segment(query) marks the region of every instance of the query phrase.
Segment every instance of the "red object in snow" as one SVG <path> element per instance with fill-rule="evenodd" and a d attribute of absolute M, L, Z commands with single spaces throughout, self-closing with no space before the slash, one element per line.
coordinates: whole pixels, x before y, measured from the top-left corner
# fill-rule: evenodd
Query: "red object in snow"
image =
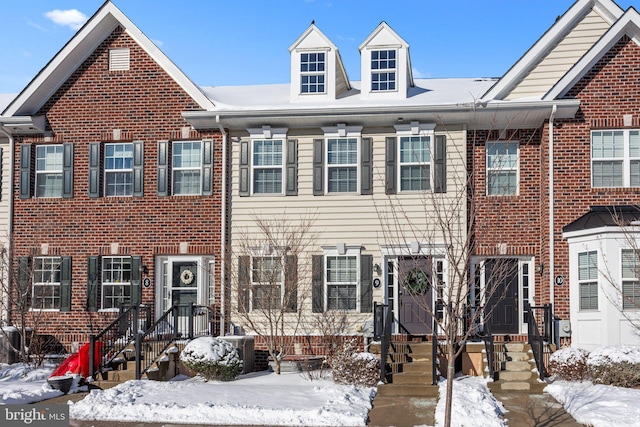
<path fill-rule="evenodd" d="M 77 353 L 71 355 L 54 370 L 50 377 L 62 376 L 68 373 L 79 374 L 84 378 L 88 378 L 91 374 L 89 371 L 90 345 L 87 343 L 81 347 Z M 100 365 L 101 357 L 101 351 L 103 343 L 97 341 L 95 345 L 94 364 L 94 369 Z"/>

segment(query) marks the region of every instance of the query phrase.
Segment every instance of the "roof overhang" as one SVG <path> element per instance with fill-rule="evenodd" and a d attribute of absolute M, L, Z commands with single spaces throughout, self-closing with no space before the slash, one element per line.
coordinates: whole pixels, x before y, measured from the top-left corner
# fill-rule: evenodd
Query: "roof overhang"
<path fill-rule="evenodd" d="M 427 106 L 367 107 L 324 108 L 292 109 L 217 110 L 201 111 L 186 111 L 181 114 L 195 129 L 209 129 L 223 127 L 232 130 L 242 130 L 267 124 L 278 127 L 297 128 L 315 128 L 343 122 L 353 125 L 372 126 L 384 126 L 415 121 L 436 123 L 438 125 L 466 125 L 468 129 L 501 129 L 538 128 L 549 118 L 554 105 L 558 108 L 554 118 L 559 119 L 573 118 L 579 107 L 579 100 L 570 99 L 551 101 L 493 101 L 478 103 Z"/>
<path fill-rule="evenodd" d="M 11 135 L 22 134 L 43 134 L 46 128 L 46 117 L 42 115 L 37 116 L 24 116 L 0 117 L 0 127 Z"/>

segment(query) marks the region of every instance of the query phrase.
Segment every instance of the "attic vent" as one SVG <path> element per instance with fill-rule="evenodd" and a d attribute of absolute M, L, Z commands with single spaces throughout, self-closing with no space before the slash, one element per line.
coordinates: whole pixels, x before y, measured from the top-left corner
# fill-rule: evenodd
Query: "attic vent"
<path fill-rule="evenodd" d="M 113 49 L 109 51 L 109 71 L 125 71 L 129 70 L 130 66 L 130 50 L 127 48 L 123 49 Z"/>

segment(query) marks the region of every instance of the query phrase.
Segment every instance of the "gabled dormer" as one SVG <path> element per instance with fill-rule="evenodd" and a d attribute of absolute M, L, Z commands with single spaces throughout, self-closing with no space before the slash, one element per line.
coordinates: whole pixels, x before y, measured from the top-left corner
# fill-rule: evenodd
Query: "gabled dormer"
<path fill-rule="evenodd" d="M 361 98 L 372 98 L 403 99 L 407 97 L 408 89 L 414 85 L 413 81 L 408 44 L 386 23 L 382 22 L 367 38 L 359 47 L 361 58 Z"/>
<path fill-rule="evenodd" d="M 291 59 L 291 93 L 290 97 L 292 101 L 307 101 L 334 100 L 342 93 L 350 90 L 350 85 L 337 47 L 312 23 L 305 31 L 289 48 Z"/>

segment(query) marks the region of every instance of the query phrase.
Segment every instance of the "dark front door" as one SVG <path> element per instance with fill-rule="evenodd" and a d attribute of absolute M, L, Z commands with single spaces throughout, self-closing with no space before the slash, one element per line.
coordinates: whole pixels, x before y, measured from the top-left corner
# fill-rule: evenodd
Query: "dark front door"
<path fill-rule="evenodd" d="M 191 316 L 188 305 L 190 303 L 197 304 L 198 300 L 198 271 L 196 262 L 174 262 L 172 274 L 172 289 L 171 294 L 172 304 L 179 305 L 178 314 L 179 318 L 178 323 L 179 332 L 185 333 L 188 331 L 189 317 Z"/>
<path fill-rule="evenodd" d="M 485 262 L 485 292 L 487 296 L 487 307 L 490 311 L 489 320 L 491 333 L 495 335 L 502 334 L 516 334 L 520 333 L 519 326 L 518 293 L 518 278 L 519 272 L 517 259 L 490 259 Z"/>
<path fill-rule="evenodd" d="M 432 266 L 432 261 L 430 257 L 404 257 L 398 259 L 398 279 L 400 332 L 403 332 L 416 335 L 423 335 L 432 333 L 433 319 L 430 313 L 433 313 Z"/>

